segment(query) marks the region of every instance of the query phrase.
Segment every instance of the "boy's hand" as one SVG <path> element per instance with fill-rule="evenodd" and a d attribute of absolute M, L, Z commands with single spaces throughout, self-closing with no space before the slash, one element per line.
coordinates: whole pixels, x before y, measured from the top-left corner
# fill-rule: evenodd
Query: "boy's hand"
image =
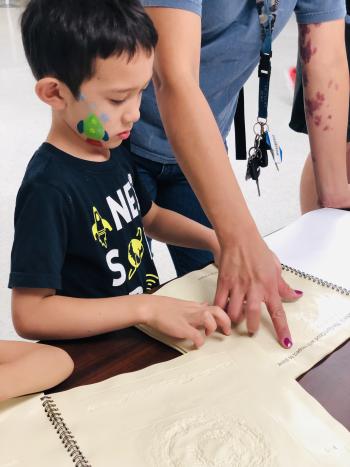
<path fill-rule="evenodd" d="M 204 328 L 206 337 L 210 335 L 219 328 L 226 335 L 231 335 L 231 321 L 227 314 L 218 306 L 211 306 L 206 303 L 201 303 L 160 296 L 150 296 L 146 311 L 145 324 L 166 334 L 176 338 L 192 340 L 196 348 L 202 346 L 205 340 L 200 330 Z"/>

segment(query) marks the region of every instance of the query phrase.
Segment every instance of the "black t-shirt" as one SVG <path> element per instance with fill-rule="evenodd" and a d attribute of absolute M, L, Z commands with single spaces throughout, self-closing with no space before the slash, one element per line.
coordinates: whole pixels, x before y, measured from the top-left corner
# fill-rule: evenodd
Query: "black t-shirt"
<path fill-rule="evenodd" d="M 109 160 L 105 162 L 90 162 L 72 156 L 45 142 L 35 154 L 28 165 L 23 181 L 17 196 L 15 214 L 15 235 L 11 258 L 11 272 L 8 287 L 47 288 L 56 289 L 59 295 L 90 298 L 108 297 L 140 293 L 158 284 L 158 278 L 142 225 L 142 218 L 151 208 L 152 203 L 146 191 L 140 183 L 135 170 L 124 148 L 113 149 Z"/>

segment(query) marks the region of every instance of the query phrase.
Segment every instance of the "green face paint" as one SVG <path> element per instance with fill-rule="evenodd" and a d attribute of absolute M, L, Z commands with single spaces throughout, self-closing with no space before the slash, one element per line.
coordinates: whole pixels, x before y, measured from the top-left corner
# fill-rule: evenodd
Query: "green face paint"
<path fill-rule="evenodd" d="M 105 130 L 103 125 L 101 121 L 95 114 L 91 113 L 86 119 L 80 121 L 77 125 L 77 129 L 80 134 L 84 134 L 87 138 L 88 141 L 109 141 L 109 135 Z"/>

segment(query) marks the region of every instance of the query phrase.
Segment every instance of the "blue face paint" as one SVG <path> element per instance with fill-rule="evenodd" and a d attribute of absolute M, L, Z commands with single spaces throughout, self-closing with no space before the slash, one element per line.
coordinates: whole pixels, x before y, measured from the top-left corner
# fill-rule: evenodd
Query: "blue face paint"
<path fill-rule="evenodd" d="M 110 121 L 110 117 L 106 114 L 105 113 L 101 113 L 100 116 L 101 121 L 105 123 L 108 123 L 106 122 Z"/>

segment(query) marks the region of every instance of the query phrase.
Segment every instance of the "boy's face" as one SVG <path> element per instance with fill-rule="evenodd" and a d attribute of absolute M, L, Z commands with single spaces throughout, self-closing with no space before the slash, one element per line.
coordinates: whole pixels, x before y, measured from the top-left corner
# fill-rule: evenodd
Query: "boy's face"
<path fill-rule="evenodd" d="M 106 59 L 98 58 L 95 63 L 95 72 L 93 77 L 83 83 L 80 90 L 80 96 L 78 101 L 71 95 L 67 103 L 63 117 L 67 124 L 88 143 L 97 147 L 114 148 L 120 145 L 123 140 L 128 138 L 133 125 L 140 117 L 139 110 L 142 92 L 147 86 L 152 77 L 153 57 L 140 49 L 131 60 L 125 55 L 119 57 L 113 56 Z"/>

